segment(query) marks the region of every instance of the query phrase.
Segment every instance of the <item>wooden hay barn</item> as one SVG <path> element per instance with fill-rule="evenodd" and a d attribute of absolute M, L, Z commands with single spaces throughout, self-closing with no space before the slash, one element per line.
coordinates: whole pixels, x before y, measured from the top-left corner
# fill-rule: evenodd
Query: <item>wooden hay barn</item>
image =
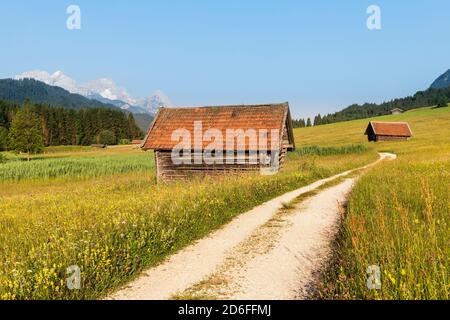
<path fill-rule="evenodd" d="M 404 122 L 379 122 L 371 121 L 366 129 L 365 133 L 368 137 L 368 141 L 375 141 L 373 142 L 381 141 L 406 140 L 412 136 L 412 132 L 410 128 L 408 123 Z"/>
<path fill-rule="evenodd" d="M 275 162 L 279 168 L 284 163 L 286 152 L 295 149 L 291 117 L 288 102 L 279 104 L 222 106 L 187 108 L 161 108 L 149 129 L 142 146 L 142 150 L 154 150 L 158 181 L 168 181 L 196 176 L 211 176 L 227 174 L 236 174 L 249 171 L 255 171 L 267 167 L 271 167 Z M 185 160 L 182 164 L 173 162 L 173 150 L 180 146 L 180 139 L 173 139 L 173 133 L 180 130 L 190 136 L 188 142 L 181 142 L 183 149 L 182 154 Z M 238 132 L 246 134 L 234 136 L 234 139 L 227 139 L 230 131 Z M 212 141 L 222 143 L 222 148 L 211 148 Z M 257 142 L 253 138 L 253 132 L 256 132 Z M 223 137 L 223 141 L 217 138 L 217 134 Z M 229 162 L 227 156 L 235 157 Z M 215 133 L 213 138 L 208 133 Z M 267 155 L 266 159 L 259 155 Z M 219 157 L 223 156 L 222 162 Z"/>
<path fill-rule="evenodd" d="M 134 139 L 136 140 L 132 140 L 132 144 L 134 148 L 140 148 L 142 145 L 144 141 L 145 140 L 140 140 Z"/>
<path fill-rule="evenodd" d="M 402 114 L 404 111 L 404 110 L 399 108 L 395 108 L 391 110 L 390 111 L 392 115 Z"/>

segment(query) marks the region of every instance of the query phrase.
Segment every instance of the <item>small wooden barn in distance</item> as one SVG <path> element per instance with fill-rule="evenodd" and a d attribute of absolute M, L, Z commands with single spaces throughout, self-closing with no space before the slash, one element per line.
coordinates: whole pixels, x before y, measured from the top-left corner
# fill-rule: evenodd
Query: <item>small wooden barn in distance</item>
<path fill-rule="evenodd" d="M 261 160 L 259 156 L 250 159 L 255 152 L 262 152 L 261 141 L 265 141 L 267 148 L 264 152 L 275 159 L 271 154 L 277 154 L 276 163 L 281 166 L 285 158 L 286 152 L 295 149 L 291 117 L 288 102 L 277 104 L 253 105 L 221 106 L 182 108 L 161 108 L 150 127 L 142 145 L 142 150 L 154 150 L 158 182 L 159 180 L 167 181 L 186 178 L 193 176 L 231 174 L 247 171 L 254 171 L 271 165 Z M 209 163 L 205 161 L 197 162 L 195 158 L 204 156 L 211 143 L 212 139 L 204 140 L 203 135 L 212 130 L 222 135 L 226 139 L 229 130 L 267 132 L 264 139 L 259 139 L 257 143 L 250 141 L 246 136 L 243 150 L 237 150 L 235 144 L 230 145 L 224 141 L 222 152 L 224 156 L 229 152 L 242 160 L 230 163 L 224 159 L 223 163 Z M 172 157 L 172 150 L 181 142 L 173 139 L 173 133 L 180 128 L 192 136 L 189 146 L 185 146 L 192 151 L 189 155 L 192 159 L 192 163 L 175 164 Z M 271 152 L 271 140 L 279 142 L 277 152 Z M 202 141 L 195 141 L 200 133 Z M 201 122 L 201 129 L 197 127 Z M 277 136 L 271 137 L 276 132 Z M 215 150 L 210 153 L 215 155 Z"/>
<path fill-rule="evenodd" d="M 402 140 L 406 140 L 412 136 L 412 132 L 410 128 L 408 123 L 404 122 L 379 122 L 371 121 L 366 129 L 365 133 L 368 137 L 368 141 L 372 141 L 376 142 L 379 141 Z"/>
<path fill-rule="evenodd" d="M 399 108 L 395 108 L 391 110 L 390 111 L 392 115 L 402 114 L 404 111 L 404 110 Z"/>
<path fill-rule="evenodd" d="M 136 147 L 137 149 L 141 147 L 144 141 L 145 140 L 141 140 L 135 139 L 134 140 L 133 139 L 131 143 L 135 149 Z"/>

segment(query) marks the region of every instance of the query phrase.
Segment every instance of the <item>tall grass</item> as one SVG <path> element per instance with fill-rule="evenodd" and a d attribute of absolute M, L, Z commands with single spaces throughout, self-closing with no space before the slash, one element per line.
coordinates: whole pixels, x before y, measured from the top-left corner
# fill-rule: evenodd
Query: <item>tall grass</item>
<path fill-rule="evenodd" d="M 425 109 L 408 112 L 403 115 L 382 118 L 392 120 L 408 120 L 415 135 L 409 142 L 389 142 L 373 144 L 380 151 L 388 150 L 398 155 L 398 160 L 383 164 L 373 169 L 359 180 L 351 195 L 338 246 L 335 265 L 323 275 L 323 285 L 320 291 L 321 298 L 338 299 L 449 299 L 450 285 L 449 277 L 450 257 L 450 107 L 435 110 Z M 367 267 L 375 265 L 381 269 L 381 289 L 368 289 L 367 284 L 368 277 Z M 349 122 L 346 128 L 340 125 L 340 131 L 348 132 L 362 121 Z M 322 136 L 334 140 L 334 136 Z M 336 143 L 340 142 L 340 138 L 336 138 Z"/>
<path fill-rule="evenodd" d="M 367 152 L 370 148 L 368 146 L 361 144 L 349 144 L 351 145 L 333 146 L 319 146 L 315 145 L 302 147 L 296 149 L 293 155 L 316 155 L 323 156 L 336 155 L 351 154 Z"/>
<path fill-rule="evenodd" d="M 40 180 L 46 180 L 56 178 L 93 178 L 107 175 L 111 175 L 132 172 L 144 172 L 149 170 L 154 167 L 154 162 L 149 153 L 141 153 L 137 154 L 128 154 L 105 156 L 100 157 L 96 156 L 92 156 L 72 158 L 68 157 L 62 158 L 50 158 L 28 161 L 11 161 L 0 165 L 0 181 Z"/>
<path fill-rule="evenodd" d="M 70 145 L 66 146 L 50 146 L 45 148 L 45 152 L 46 154 L 50 154 L 66 152 L 88 152 L 93 150 L 93 148 L 89 146 L 73 146 Z"/>
<path fill-rule="evenodd" d="M 325 280 L 331 285 L 322 293 L 324 298 L 373 299 L 450 299 L 450 289 L 449 269 L 450 263 L 450 235 L 449 230 L 450 202 L 450 162 L 435 164 L 417 164 L 407 161 L 396 164 L 387 164 L 375 169 L 361 179 L 353 191 L 348 208 L 348 213 L 344 225 L 341 247 L 341 262 L 339 268 Z M 381 290 L 369 290 L 366 283 L 368 276 L 365 270 L 373 264 L 381 268 Z"/>

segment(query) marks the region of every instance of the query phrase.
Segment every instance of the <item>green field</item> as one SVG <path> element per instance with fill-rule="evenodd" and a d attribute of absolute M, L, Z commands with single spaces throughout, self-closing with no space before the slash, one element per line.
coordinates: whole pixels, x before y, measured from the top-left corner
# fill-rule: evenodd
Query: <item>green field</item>
<path fill-rule="evenodd" d="M 152 153 L 145 153 L 126 146 L 104 150 L 70 147 L 52 148 L 28 163 L 14 157 L 0 167 L 2 179 L 0 194 L 0 297 L 4 299 L 91 299 L 101 297 L 117 286 L 126 282 L 144 268 L 156 264 L 167 255 L 218 228 L 238 214 L 278 195 L 339 172 L 371 162 L 378 157 L 371 148 L 352 145 L 336 148 L 301 150 L 292 154 L 281 174 L 271 177 L 267 177 L 256 174 L 243 177 L 227 177 L 217 180 L 192 181 L 188 184 L 156 184 L 153 164 L 154 160 Z M 73 264 L 80 267 L 83 281 L 81 290 L 69 290 L 65 287 L 66 269 Z"/>
<path fill-rule="evenodd" d="M 276 196 L 325 177 L 372 162 L 377 158 L 376 151 L 392 151 L 400 156 L 395 163 L 385 163 L 368 172 L 359 182 L 350 200 L 348 216 L 344 222 L 338 268 L 324 275 L 325 285 L 321 295 L 326 298 L 448 298 L 448 271 L 442 267 L 448 267 L 448 232 L 449 204 L 448 198 L 450 147 L 450 109 L 417 109 L 401 115 L 382 118 L 409 121 L 415 136 L 411 141 L 375 144 L 369 144 L 363 134 L 368 121 L 362 120 L 294 130 L 298 150 L 290 154 L 282 172 L 275 176 L 252 175 L 193 181 L 189 183 L 156 184 L 153 155 L 125 146 L 102 150 L 83 147 L 60 147 L 47 149 L 45 154 L 36 156 L 29 162 L 21 161 L 20 157 L 7 154 L 8 161 L 0 165 L 0 299 L 92 299 L 102 297 L 138 274 L 142 269 L 156 264 L 169 254 L 216 229 L 240 213 Z M 367 276 L 365 271 L 369 262 L 380 267 L 394 278 L 397 287 L 390 281 L 383 281 L 383 289 L 374 293 L 364 288 Z M 68 290 L 65 284 L 66 268 L 72 265 L 80 266 L 82 278 L 82 290 Z M 408 273 L 401 285 L 397 273 Z M 415 292 L 413 277 L 419 280 L 420 287 Z M 384 223 L 383 233 L 375 227 Z"/>
<path fill-rule="evenodd" d="M 377 151 L 389 151 L 398 155 L 398 160 L 384 163 L 373 169 L 361 178 L 352 192 L 340 241 L 337 245 L 337 264 L 324 277 L 324 286 L 321 294 L 324 299 L 448 299 L 450 287 L 449 277 L 450 253 L 450 107 L 438 109 L 428 108 L 413 110 L 401 115 L 381 117 L 376 120 L 401 121 L 408 121 L 415 136 L 409 142 L 387 142 L 372 144 Z M 331 145 L 338 145 L 344 143 L 362 143 L 362 137 L 358 135 L 367 125 L 367 119 L 298 130 L 296 139 L 302 139 L 309 144 L 325 143 Z M 381 271 L 381 290 L 368 290 L 366 283 L 368 275 L 367 267 L 377 265 Z"/>

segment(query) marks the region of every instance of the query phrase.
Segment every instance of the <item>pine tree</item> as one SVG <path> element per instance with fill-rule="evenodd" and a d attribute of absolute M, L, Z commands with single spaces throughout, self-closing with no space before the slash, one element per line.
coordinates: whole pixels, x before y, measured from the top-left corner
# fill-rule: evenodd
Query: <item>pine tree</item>
<path fill-rule="evenodd" d="M 439 96 L 438 102 L 436 107 L 439 108 L 446 107 L 447 105 L 447 100 L 445 96 L 441 96 L 440 98 Z"/>
<path fill-rule="evenodd" d="M 320 114 L 319 113 L 316 117 L 315 115 L 314 122 L 314 126 L 320 125 L 324 122 L 322 122 L 322 118 Z"/>
<path fill-rule="evenodd" d="M 0 127 L 0 151 L 2 151 L 6 150 L 7 146 L 8 136 L 8 130 L 5 128 L 1 126 Z"/>
<path fill-rule="evenodd" d="M 127 117 L 128 129 L 128 138 L 135 139 L 139 138 L 142 136 L 142 132 L 140 129 L 136 124 L 134 117 L 132 113 L 129 113 Z"/>
<path fill-rule="evenodd" d="M 306 125 L 307 127 L 311 127 L 312 125 L 310 117 L 309 119 L 308 117 Z"/>
<path fill-rule="evenodd" d="M 26 102 L 24 107 L 17 112 L 12 122 L 8 138 L 9 142 L 9 148 L 14 151 L 27 153 L 27 158 L 29 162 L 32 153 L 39 153 L 43 151 L 44 145 L 44 139 L 42 121 L 36 113 L 31 110 L 29 102 Z"/>

